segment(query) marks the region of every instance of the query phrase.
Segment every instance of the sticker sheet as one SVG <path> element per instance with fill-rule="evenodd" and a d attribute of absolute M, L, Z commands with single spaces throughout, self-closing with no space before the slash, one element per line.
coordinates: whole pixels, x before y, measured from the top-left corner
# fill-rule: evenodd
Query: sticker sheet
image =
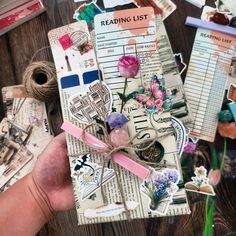
<path fill-rule="evenodd" d="M 187 98 L 194 117 L 193 123 L 189 126 L 191 129 L 191 136 L 208 141 L 213 142 L 216 134 L 218 119 L 217 115 L 220 111 L 228 81 L 228 76 L 230 69 L 232 58 L 236 49 L 235 47 L 236 41 L 235 37 L 216 32 L 203 29 L 198 29 L 196 35 L 184 86 Z"/>
<path fill-rule="evenodd" d="M 118 75 L 117 68 L 118 59 L 123 55 L 131 54 L 140 57 L 142 70 L 135 78 L 141 85 L 141 73 L 143 74 L 148 86 L 152 83 L 156 85 L 157 81 L 161 87 L 166 89 L 161 75 L 162 71 L 159 56 L 155 54 L 157 50 L 156 21 L 153 8 L 135 8 L 135 9 L 95 15 L 95 23 L 96 47 L 92 46 L 89 51 L 77 50 L 85 47 L 91 39 L 86 23 L 82 21 L 50 31 L 49 39 L 58 73 L 58 79 L 63 116 L 67 124 L 62 127 L 67 133 L 68 151 L 71 155 L 70 159 L 71 173 L 73 184 L 79 225 L 125 220 L 127 218 L 125 207 L 129 210 L 130 218 L 135 219 L 166 215 L 190 214 L 190 212 L 184 188 L 178 187 L 182 180 L 179 158 L 170 113 L 165 111 L 159 116 L 153 117 L 143 109 L 137 110 L 138 101 L 132 100 L 123 108 L 129 119 L 127 129 L 131 137 L 140 129 L 146 126 L 158 128 L 158 134 L 163 136 L 159 142 L 155 142 L 155 155 L 151 158 L 148 153 L 131 152 L 127 153 L 119 152 L 114 154 L 113 161 L 109 162 L 103 170 L 103 177 L 101 173 L 105 156 L 95 152 L 91 146 L 85 144 L 80 138 L 84 128 L 89 124 L 94 124 L 98 117 L 102 119 L 111 113 L 111 106 L 119 112 L 121 107 L 121 102 L 117 92 L 122 92 L 125 78 Z M 161 157 L 160 163 L 163 168 L 175 171 L 165 175 L 176 177 L 174 182 L 169 181 L 162 198 L 167 200 L 153 206 L 152 202 L 153 196 L 149 197 L 147 193 L 148 189 L 152 192 L 152 183 L 158 176 L 160 169 L 150 169 L 138 164 L 141 171 L 138 174 L 136 169 L 132 167 L 132 161 L 128 156 L 136 156 L 141 155 L 153 159 Z M 99 129 L 93 127 L 87 129 L 86 137 L 95 144 L 106 149 L 107 145 L 104 140 L 104 136 Z M 122 201 L 119 185 L 117 181 L 117 174 L 121 184 L 125 198 L 125 202 Z M 109 205 L 104 205 L 101 189 L 101 184 L 107 200 Z M 147 79 L 151 66 L 158 69 Z M 152 133 L 144 133 L 142 138 L 153 135 Z M 158 71 L 158 79 L 150 79 Z M 127 93 L 132 93 L 132 89 L 127 89 Z M 129 78 L 127 83 L 133 83 Z M 134 125 L 140 128 L 133 129 Z M 102 106 L 98 101 L 103 101 Z M 138 138 L 136 144 L 139 145 Z"/>

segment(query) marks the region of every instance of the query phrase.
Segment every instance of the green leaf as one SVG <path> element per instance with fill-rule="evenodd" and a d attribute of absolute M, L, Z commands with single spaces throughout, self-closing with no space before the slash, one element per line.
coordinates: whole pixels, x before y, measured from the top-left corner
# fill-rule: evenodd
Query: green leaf
<path fill-rule="evenodd" d="M 207 196 L 206 206 L 206 210 L 205 223 L 203 236 L 212 236 L 212 232 L 213 218 L 215 207 L 215 202 L 213 201 L 211 201 L 209 211 L 208 209 L 208 205 L 210 198 L 211 197 Z"/>
<path fill-rule="evenodd" d="M 182 156 L 181 163 L 182 168 L 186 168 L 191 169 L 192 167 L 192 156 L 191 155 L 187 155 L 183 154 Z"/>
<path fill-rule="evenodd" d="M 214 170 L 218 169 L 218 160 L 217 153 L 215 148 L 213 148 L 213 152 L 212 163 L 212 169 Z"/>
<path fill-rule="evenodd" d="M 120 99 L 125 103 L 129 100 L 129 98 L 123 94 L 118 92 L 119 93 L 117 93 Z"/>

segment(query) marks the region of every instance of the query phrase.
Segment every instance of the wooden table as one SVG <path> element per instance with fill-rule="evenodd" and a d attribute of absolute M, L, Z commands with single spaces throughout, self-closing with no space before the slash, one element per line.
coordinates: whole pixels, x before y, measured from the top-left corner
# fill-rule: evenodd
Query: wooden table
<path fill-rule="evenodd" d="M 22 75 L 31 58 L 36 50 L 49 45 L 47 34 L 49 30 L 64 25 L 74 22 L 72 18 L 74 11 L 78 6 L 73 0 L 43 0 L 43 1 L 48 12 L 20 26 L 6 34 L 0 37 L 0 87 L 12 85 L 20 84 L 22 80 Z M 185 236 L 192 235 L 202 235 L 204 224 L 204 206 L 205 204 L 204 199 L 197 202 L 191 203 L 192 214 L 185 216 L 170 217 L 141 220 L 135 220 L 131 222 L 126 221 L 122 222 L 83 226 L 77 226 L 76 209 L 67 212 L 57 213 L 53 219 L 39 232 L 39 235 L 64 235 L 84 235 L 95 235 L 123 235 L 135 236 L 150 235 L 181 235 Z M 183 25 L 187 16 L 199 17 L 201 12 L 200 9 L 182 0 L 173 0 L 177 5 L 177 9 L 165 22 L 168 33 L 174 52 L 181 52 L 186 63 L 188 64 L 195 34 L 195 29 Z M 215 235 L 223 235 L 230 232 L 236 231 L 236 182 L 232 180 L 223 180 L 217 188 L 216 193 L 217 208 L 214 219 L 214 230 Z M 52 60 L 52 56 L 49 50 L 45 50 L 38 56 L 37 60 Z M 218 149 L 222 149 L 222 140 L 217 137 L 216 142 Z M 0 99 L 0 119 L 4 116 L 2 101 Z M 208 0 L 207 4 L 213 6 L 215 0 Z M 236 143 L 232 141 L 228 144 L 234 147 Z M 209 165 L 207 158 L 206 159 L 206 165 Z"/>

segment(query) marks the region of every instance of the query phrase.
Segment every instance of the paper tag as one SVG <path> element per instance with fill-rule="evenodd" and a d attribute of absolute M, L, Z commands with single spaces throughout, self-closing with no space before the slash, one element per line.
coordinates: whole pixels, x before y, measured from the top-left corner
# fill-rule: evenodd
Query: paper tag
<path fill-rule="evenodd" d="M 96 59 L 92 43 L 86 22 L 85 21 L 81 21 L 75 23 L 58 28 L 50 31 L 48 35 L 49 35 L 49 39 L 55 63 L 57 69 L 57 73 L 59 78 L 70 75 L 76 75 L 80 78 L 84 77 L 82 73 L 93 70 L 97 70 L 97 66 Z"/>

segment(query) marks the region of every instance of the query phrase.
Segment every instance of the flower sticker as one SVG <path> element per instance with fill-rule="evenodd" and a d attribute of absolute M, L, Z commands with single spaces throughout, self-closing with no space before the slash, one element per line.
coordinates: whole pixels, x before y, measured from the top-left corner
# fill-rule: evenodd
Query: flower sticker
<path fill-rule="evenodd" d="M 168 111 L 171 109 L 172 105 L 172 92 L 170 89 L 166 89 L 162 82 L 157 76 L 153 76 L 153 77 L 149 83 L 144 82 L 139 91 L 134 92 L 128 95 L 129 98 L 132 98 L 139 102 L 143 107 L 153 112 L 161 112 Z"/>
<path fill-rule="evenodd" d="M 195 192 L 203 194 L 210 195 L 214 196 L 215 194 L 214 190 L 211 184 L 209 183 L 213 183 L 213 181 L 218 183 L 218 173 L 212 173 L 212 175 L 216 175 L 217 176 L 217 180 L 215 180 L 215 176 L 212 176 L 210 182 L 208 177 L 207 179 L 207 171 L 204 166 L 200 166 L 202 167 L 197 167 L 194 172 L 195 176 L 196 177 L 191 177 L 192 181 L 185 184 L 185 187 L 186 191 Z"/>
<path fill-rule="evenodd" d="M 163 215 L 164 215 L 168 212 L 169 206 L 172 201 L 173 196 L 178 190 L 179 189 L 177 185 L 179 181 L 180 177 L 179 173 L 177 170 L 173 169 L 164 169 L 164 170 L 160 172 L 154 171 L 153 172 L 149 179 L 145 180 L 142 185 L 141 188 L 141 192 L 145 194 L 149 199 L 149 206 L 150 211 Z"/>
<path fill-rule="evenodd" d="M 119 59 L 117 67 L 119 72 L 122 77 L 125 77 L 125 81 L 124 86 L 123 93 L 118 93 L 119 96 L 122 101 L 121 108 L 120 112 L 122 113 L 124 105 L 125 105 L 128 99 L 126 96 L 126 91 L 128 83 L 128 78 L 133 78 L 138 74 L 140 67 L 140 62 L 138 58 L 134 56 L 130 55 L 126 55 L 128 56 L 123 56 Z"/>
<path fill-rule="evenodd" d="M 192 142 L 188 142 L 186 146 L 184 148 L 184 153 L 188 154 L 192 154 L 195 150 L 196 148 L 196 144 L 195 144 Z"/>
<path fill-rule="evenodd" d="M 123 56 L 119 59 L 117 67 L 118 67 L 118 71 L 119 71 L 121 76 L 127 78 L 133 78 L 138 74 L 140 66 L 140 62 L 138 58 L 134 56 L 130 55 L 126 55 L 128 56 Z"/>
<path fill-rule="evenodd" d="M 194 173 L 197 177 L 202 178 L 206 177 L 207 173 L 207 171 L 204 166 L 203 166 L 196 168 L 194 172 Z"/>

